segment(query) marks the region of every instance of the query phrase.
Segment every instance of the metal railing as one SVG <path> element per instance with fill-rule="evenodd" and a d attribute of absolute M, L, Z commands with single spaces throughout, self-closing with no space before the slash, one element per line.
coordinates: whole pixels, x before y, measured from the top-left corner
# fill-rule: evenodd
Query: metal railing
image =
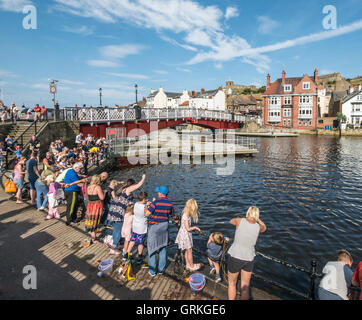
<path fill-rule="evenodd" d="M 234 114 L 226 111 L 221 111 L 185 108 L 169 109 L 149 109 L 145 108 L 140 110 L 142 111 L 138 115 L 135 109 L 122 108 L 124 109 L 116 108 L 70 108 L 66 107 L 56 111 L 57 114 L 55 118 L 59 121 L 79 121 L 82 123 L 102 123 L 121 122 L 141 120 L 151 121 L 183 119 L 189 118 L 198 119 L 206 119 L 227 121 L 236 122 L 245 122 L 246 117 L 238 114 Z"/>
<path fill-rule="evenodd" d="M 316 300 L 316 287 L 315 282 L 317 278 L 322 278 L 322 274 L 317 274 L 317 262 L 313 259 L 310 264 L 310 269 L 305 268 L 288 262 L 260 252 L 256 252 L 256 256 L 258 256 L 262 258 L 279 264 L 291 269 L 304 273 L 308 275 L 310 280 L 309 287 L 309 291 L 307 294 L 295 290 L 275 281 L 265 278 L 257 274 L 253 273 L 253 276 L 257 279 L 262 281 L 270 285 L 277 287 L 286 291 L 290 294 L 297 296 L 304 299 L 312 300 Z M 184 277 L 185 275 L 184 258 L 181 250 L 178 250 L 175 255 L 174 262 L 175 260 L 174 272 L 180 276 Z M 223 274 L 223 279 L 228 280 L 226 264 L 227 264 L 227 258 L 226 254 L 228 250 L 230 243 L 224 241 L 222 254 L 220 262 L 220 269 Z M 193 247 L 193 250 L 202 256 L 207 258 L 208 256 L 205 252 Z M 201 231 L 197 233 L 204 238 L 208 239 L 210 235 Z M 180 228 L 180 223 L 171 223 L 179 228 Z M 174 242 L 170 246 L 176 245 Z"/>
<path fill-rule="evenodd" d="M 42 128 L 47 124 L 47 122 L 43 122 L 43 124 L 39 126 L 38 121 L 39 123 L 39 120 L 35 120 L 37 121 L 32 122 L 24 132 L 14 141 L 13 146 L 20 144 L 22 147 L 23 152 L 26 151 L 27 147 L 28 147 L 30 142 L 28 140 L 24 145 L 24 138 L 29 131 L 33 128 L 34 128 L 34 135 L 37 136 L 37 135 Z M 5 157 L 5 162 L 6 170 L 10 169 L 9 168 L 16 159 L 16 157 L 9 161 L 9 153 L 7 150 Z"/>

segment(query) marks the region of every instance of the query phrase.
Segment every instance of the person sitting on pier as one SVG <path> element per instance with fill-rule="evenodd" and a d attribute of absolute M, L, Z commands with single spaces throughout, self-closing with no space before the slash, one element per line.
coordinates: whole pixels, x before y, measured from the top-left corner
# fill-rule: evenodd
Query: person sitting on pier
<path fill-rule="evenodd" d="M 324 276 L 320 282 L 318 291 L 318 295 L 320 300 L 348 300 L 348 288 L 351 286 L 353 273 L 351 269 L 353 261 L 352 257 L 348 251 L 344 250 L 340 250 L 337 255 L 337 261 L 331 261 L 326 264 L 322 271 Z"/>
<path fill-rule="evenodd" d="M 148 237 L 147 241 L 149 272 L 150 276 L 155 277 L 158 269 L 158 273 L 162 275 L 165 272 L 167 259 L 168 232 L 168 222 L 171 215 L 175 219 L 177 218 L 174 212 L 174 207 L 167 197 L 169 190 L 165 185 L 155 189 L 159 199 L 152 202 L 148 208 L 146 215 L 148 218 Z M 158 268 L 156 263 L 156 257 L 157 251 L 159 255 Z"/>
<path fill-rule="evenodd" d="M 208 241 L 207 246 L 208 261 L 210 266 L 210 274 L 216 273 L 215 278 L 215 282 L 219 282 L 222 281 L 220 274 L 220 263 L 222 255 L 223 247 L 224 240 L 228 242 L 229 238 L 225 237 L 225 240 L 223 234 L 220 232 L 216 232 L 211 234 Z"/>
<path fill-rule="evenodd" d="M 255 246 L 260 233 L 266 232 L 266 226 L 259 218 L 260 213 L 259 208 L 253 206 L 248 209 L 246 214 L 246 218 L 238 217 L 231 220 L 230 223 L 236 227 L 236 229 L 234 241 L 228 252 L 230 256 L 228 263 L 228 294 L 229 300 L 235 300 L 236 296 L 236 286 L 239 274 L 241 271 L 241 300 L 249 300 L 249 291 L 250 281 L 254 264 L 255 252 Z"/>
<path fill-rule="evenodd" d="M 202 266 L 199 264 L 194 264 L 193 261 L 192 250 L 193 246 L 192 231 L 196 231 L 200 232 L 199 228 L 195 226 L 191 227 L 191 217 L 195 224 L 198 220 L 198 205 L 195 199 L 191 199 L 187 201 L 187 202 L 184 208 L 182 217 L 181 222 L 181 226 L 178 232 L 175 242 L 180 250 L 186 250 L 185 255 L 186 265 L 186 269 L 190 271 L 197 271 Z"/>

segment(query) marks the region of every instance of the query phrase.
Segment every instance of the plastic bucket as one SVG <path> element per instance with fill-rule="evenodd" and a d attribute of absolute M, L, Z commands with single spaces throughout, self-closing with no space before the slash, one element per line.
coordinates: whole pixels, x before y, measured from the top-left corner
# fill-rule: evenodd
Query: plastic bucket
<path fill-rule="evenodd" d="M 110 275 L 113 270 L 113 266 L 114 260 L 112 259 L 105 259 L 107 260 L 103 260 L 99 265 L 99 269 L 102 274 L 102 275 L 106 275 L 106 276 Z"/>
<path fill-rule="evenodd" d="M 189 283 L 192 294 L 195 295 L 199 294 L 204 288 L 206 283 L 206 279 L 205 279 L 204 275 L 203 275 L 199 273 L 195 273 L 197 274 L 192 274 L 189 278 Z"/>

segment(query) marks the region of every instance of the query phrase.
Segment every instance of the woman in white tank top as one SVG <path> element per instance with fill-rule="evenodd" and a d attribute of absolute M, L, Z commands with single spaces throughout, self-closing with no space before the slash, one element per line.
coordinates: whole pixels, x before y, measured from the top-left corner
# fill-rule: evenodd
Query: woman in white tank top
<path fill-rule="evenodd" d="M 228 266 L 228 292 L 229 300 L 235 300 L 236 296 L 236 285 L 239 274 L 241 271 L 241 300 L 249 300 L 249 289 L 255 254 L 255 247 L 259 234 L 260 234 L 266 231 L 266 226 L 259 218 L 259 209 L 256 207 L 250 207 L 247 212 L 246 218 L 235 218 L 230 221 L 231 224 L 235 225 L 236 229 L 234 241 L 228 252 L 230 256 Z"/>

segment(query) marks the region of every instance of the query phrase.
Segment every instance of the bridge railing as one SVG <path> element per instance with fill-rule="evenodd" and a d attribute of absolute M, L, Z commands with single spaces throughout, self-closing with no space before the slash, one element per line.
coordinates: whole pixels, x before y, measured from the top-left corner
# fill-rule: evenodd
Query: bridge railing
<path fill-rule="evenodd" d="M 58 120 L 73 121 L 78 121 L 88 123 L 111 122 L 143 120 L 151 121 L 156 120 L 162 120 L 183 119 L 187 118 L 219 120 L 237 122 L 243 122 L 246 120 L 244 116 L 223 111 L 209 110 L 184 108 L 166 109 L 141 109 L 141 118 L 136 119 L 136 113 L 135 109 L 128 108 L 124 109 L 108 108 L 70 108 L 66 107 L 58 111 L 59 115 L 57 117 Z"/>

